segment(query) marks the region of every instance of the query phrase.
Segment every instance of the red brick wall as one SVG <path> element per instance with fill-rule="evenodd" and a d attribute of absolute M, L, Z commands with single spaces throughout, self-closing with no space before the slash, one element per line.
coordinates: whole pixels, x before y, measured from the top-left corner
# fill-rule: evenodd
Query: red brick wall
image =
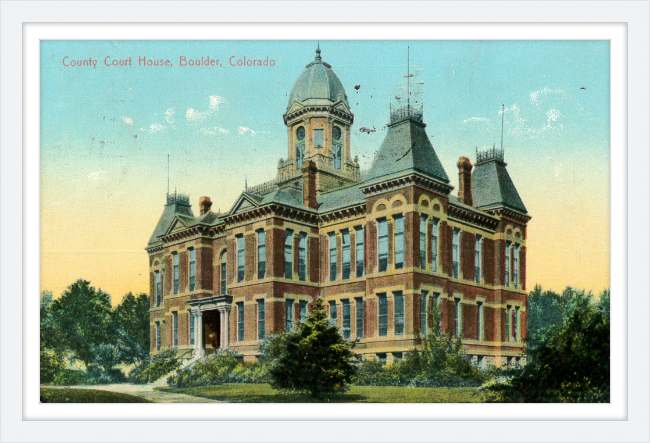
<path fill-rule="evenodd" d="M 495 260 L 495 241 L 488 238 L 484 238 L 482 244 L 483 263 L 483 267 L 482 272 L 485 283 L 491 285 L 495 284 L 495 269 L 496 265 Z"/>
<path fill-rule="evenodd" d="M 485 341 L 496 341 L 496 315 L 498 315 L 497 309 L 490 307 L 484 306 L 485 324 Z"/>
<path fill-rule="evenodd" d="M 405 268 L 412 267 L 415 263 L 419 263 L 419 255 L 418 255 L 416 260 L 415 256 L 416 249 L 413 244 L 417 244 L 417 254 L 419 254 L 419 240 L 417 241 L 419 234 L 419 215 L 417 218 L 417 229 L 415 226 L 415 212 L 409 212 L 404 215 L 404 246 L 405 252 L 404 264 Z"/>
<path fill-rule="evenodd" d="M 213 280 L 213 270 L 212 266 L 213 258 L 213 248 L 203 247 L 197 250 L 197 285 L 199 289 L 205 289 L 209 290 L 214 288 L 212 286 Z"/>
<path fill-rule="evenodd" d="M 365 337 L 374 337 L 377 333 L 377 306 L 376 299 L 372 298 L 365 301 L 364 308 L 364 312 L 365 320 L 364 318 Z"/>
<path fill-rule="evenodd" d="M 179 257 L 179 270 L 180 274 L 179 279 L 179 293 L 187 291 L 189 286 L 189 274 L 188 270 L 189 264 L 189 254 L 187 250 L 185 250 L 180 252 Z"/>
<path fill-rule="evenodd" d="M 149 294 L 150 308 L 153 308 L 155 305 L 155 274 L 154 272 L 150 272 L 150 287 Z"/>
<path fill-rule="evenodd" d="M 267 231 L 269 235 L 267 242 L 267 248 L 270 249 L 271 255 L 270 259 L 267 263 L 267 268 L 272 269 L 272 276 L 277 277 L 284 277 L 284 249 L 285 233 L 284 229 L 272 228 Z"/>
<path fill-rule="evenodd" d="M 463 312 L 463 337 L 471 339 L 478 339 L 478 330 L 477 325 L 478 317 L 478 309 L 476 305 L 470 304 L 463 304 L 462 310 Z"/>
<path fill-rule="evenodd" d="M 320 269 L 319 252 L 319 239 L 316 237 L 310 237 L 309 239 L 309 281 L 314 282 L 318 282 L 319 280 Z"/>
<path fill-rule="evenodd" d="M 497 240 L 495 243 L 495 257 L 496 267 L 495 265 L 496 273 L 496 278 L 495 285 L 504 285 L 505 281 L 505 240 Z"/>
<path fill-rule="evenodd" d="M 375 222 L 370 221 L 365 224 L 365 241 L 366 271 L 367 274 L 372 272 L 376 266 L 377 256 L 377 228 Z"/>
<path fill-rule="evenodd" d="M 255 233 L 245 235 L 245 278 L 244 278 L 246 282 L 256 279 L 255 271 L 256 267 L 256 244 Z"/>
<path fill-rule="evenodd" d="M 521 339 L 524 340 L 527 338 L 527 313 L 525 312 L 520 312 L 520 318 L 521 324 L 520 328 L 521 332 Z"/>
<path fill-rule="evenodd" d="M 164 284 L 163 292 L 166 297 L 172 294 L 173 288 L 172 281 L 173 273 L 172 258 L 170 254 L 164 258 L 165 263 L 165 267 Z"/>
<path fill-rule="evenodd" d="M 475 244 L 476 242 L 474 234 L 468 232 L 462 231 L 460 241 L 460 249 L 461 261 L 460 265 L 462 270 L 463 278 L 469 280 L 475 280 Z"/>
<path fill-rule="evenodd" d="M 441 248 L 440 261 L 442 268 L 443 272 L 449 275 L 452 275 L 452 244 L 453 228 L 448 225 L 446 221 L 440 221 L 440 236 L 439 240 L 441 243 Z"/>

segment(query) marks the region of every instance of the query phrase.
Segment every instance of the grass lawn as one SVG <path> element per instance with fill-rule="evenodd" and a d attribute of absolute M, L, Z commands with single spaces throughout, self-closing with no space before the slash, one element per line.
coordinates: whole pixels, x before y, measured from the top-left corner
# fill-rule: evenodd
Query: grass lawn
<path fill-rule="evenodd" d="M 332 396 L 327 402 L 343 403 L 352 402 L 381 403 L 476 403 L 482 401 L 482 396 L 477 388 L 420 388 L 352 386 L 348 392 Z M 180 389 L 165 387 L 156 389 L 172 392 L 236 403 L 304 403 L 315 401 L 308 395 L 283 393 L 274 389 L 268 384 L 242 384 L 227 384 L 202 387 Z"/>
<path fill-rule="evenodd" d="M 47 388 L 41 387 L 40 392 L 40 399 L 41 403 L 150 403 L 150 401 L 136 396 L 125 394 L 98 390 L 66 388 Z"/>

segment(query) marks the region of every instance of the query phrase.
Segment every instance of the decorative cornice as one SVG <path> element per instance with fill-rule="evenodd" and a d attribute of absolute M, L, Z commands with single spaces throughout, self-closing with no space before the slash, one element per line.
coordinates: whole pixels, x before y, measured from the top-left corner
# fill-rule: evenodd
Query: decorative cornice
<path fill-rule="evenodd" d="M 335 107 L 336 103 L 331 105 L 306 106 L 290 113 L 285 114 L 283 117 L 285 125 L 292 120 L 299 118 L 305 114 L 313 112 L 326 112 L 335 116 L 339 118 L 348 124 L 352 124 L 354 120 L 354 115 Z"/>
<path fill-rule="evenodd" d="M 448 215 L 453 218 L 460 220 L 469 222 L 473 224 L 484 226 L 492 230 L 496 229 L 499 223 L 499 219 L 486 213 L 482 213 L 481 211 L 471 209 L 456 205 L 454 202 L 450 201 L 448 208 Z"/>
<path fill-rule="evenodd" d="M 453 188 L 453 186 L 425 177 L 419 174 L 413 174 L 407 175 L 383 181 L 361 186 L 361 190 L 366 196 L 404 187 L 410 185 L 415 184 L 425 188 L 444 195 L 448 195 Z"/>

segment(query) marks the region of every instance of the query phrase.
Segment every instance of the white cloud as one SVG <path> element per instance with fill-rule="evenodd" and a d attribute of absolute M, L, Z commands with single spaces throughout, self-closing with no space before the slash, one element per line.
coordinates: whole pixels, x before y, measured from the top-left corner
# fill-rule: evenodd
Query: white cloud
<path fill-rule="evenodd" d="M 486 118 L 476 117 L 472 117 L 463 121 L 463 123 L 474 122 L 490 122 L 490 120 Z"/>
<path fill-rule="evenodd" d="M 134 125 L 132 124 L 134 123 L 132 118 L 128 117 L 122 117 L 122 121 L 126 124 L 130 126 Z"/>
<path fill-rule="evenodd" d="M 539 97 L 545 95 L 559 94 L 563 94 L 566 92 L 563 90 L 558 88 L 556 89 L 552 89 L 548 87 L 545 87 L 530 93 L 529 98 L 530 103 L 536 105 L 540 104 Z"/>
<path fill-rule="evenodd" d="M 218 127 L 210 128 L 201 128 L 201 132 L 205 135 L 208 135 L 213 136 L 219 134 L 227 135 L 230 131 L 226 129 L 216 126 Z"/>
<path fill-rule="evenodd" d="M 188 122 L 195 123 L 201 122 L 207 118 L 210 114 L 209 112 L 202 112 L 192 109 L 194 108 L 189 108 L 186 113 L 186 118 Z"/>
<path fill-rule="evenodd" d="M 227 103 L 227 100 L 223 97 L 214 95 L 209 97 L 210 104 L 209 106 L 210 110 L 218 110 L 220 104 L 225 103 Z"/>
<path fill-rule="evenodd" d="M 105 172 L 104 170 L 100 170 L 98 171 L 92 172 L 87 175 L 87 177 L 90 181 L 97 182 L 103 179 L 104 179 Z"/>
<path fill-rule="evenodd" d="M 256 134 L 256 131 L 252 130 L 251 128 L 240 126 L 239 128 L 238 126 L 238 131 L 239 135 L 243 135 L 247 134 L 254 135 Z"/>
<path fill-rule="evenodd" d="M 158 123 L 155 123 L 151 125 L 149 131 L 151 133 L 155 133 L 160 131 L 164 129 L 164 126 Z"/>
<path fill-rule="evenodd" d="M 165 119 L 166 121 L 170 126 L 175 127 L 174 124 L 175 122 L 173 117 L 175 113 L 175 109 L 173 108 L 168 108 L 165 113 Z"/>

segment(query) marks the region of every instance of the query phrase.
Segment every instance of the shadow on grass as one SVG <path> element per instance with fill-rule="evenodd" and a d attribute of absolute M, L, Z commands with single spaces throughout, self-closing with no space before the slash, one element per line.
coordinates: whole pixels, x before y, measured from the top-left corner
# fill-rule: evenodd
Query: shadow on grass
<path fill-rule="evenodd" d="M 322 399 L 316 399 L 306 393 L 300 393 L 277 391 L 265 384 L 234 384 L 232 385 L 217 385 L 201 387 L 187 388 L 174 388 L 164 387 L 155 389 L 164 392 L 177 393 L 206 398 L 225 402 L 236 403 L 337 403 L 360 402 L 367 401 L 367 397 L 362 395 L 349 393 L 329 394 Z"/>
<path fill-rule="evenodd" d="M 151 403 L 150 401 L 136 396 L 120 393 L 88 389 L 69 389 L 59 388 L 55 389 L 41 388 L 40 393 L 40 402 L 43 403 Z"/>

